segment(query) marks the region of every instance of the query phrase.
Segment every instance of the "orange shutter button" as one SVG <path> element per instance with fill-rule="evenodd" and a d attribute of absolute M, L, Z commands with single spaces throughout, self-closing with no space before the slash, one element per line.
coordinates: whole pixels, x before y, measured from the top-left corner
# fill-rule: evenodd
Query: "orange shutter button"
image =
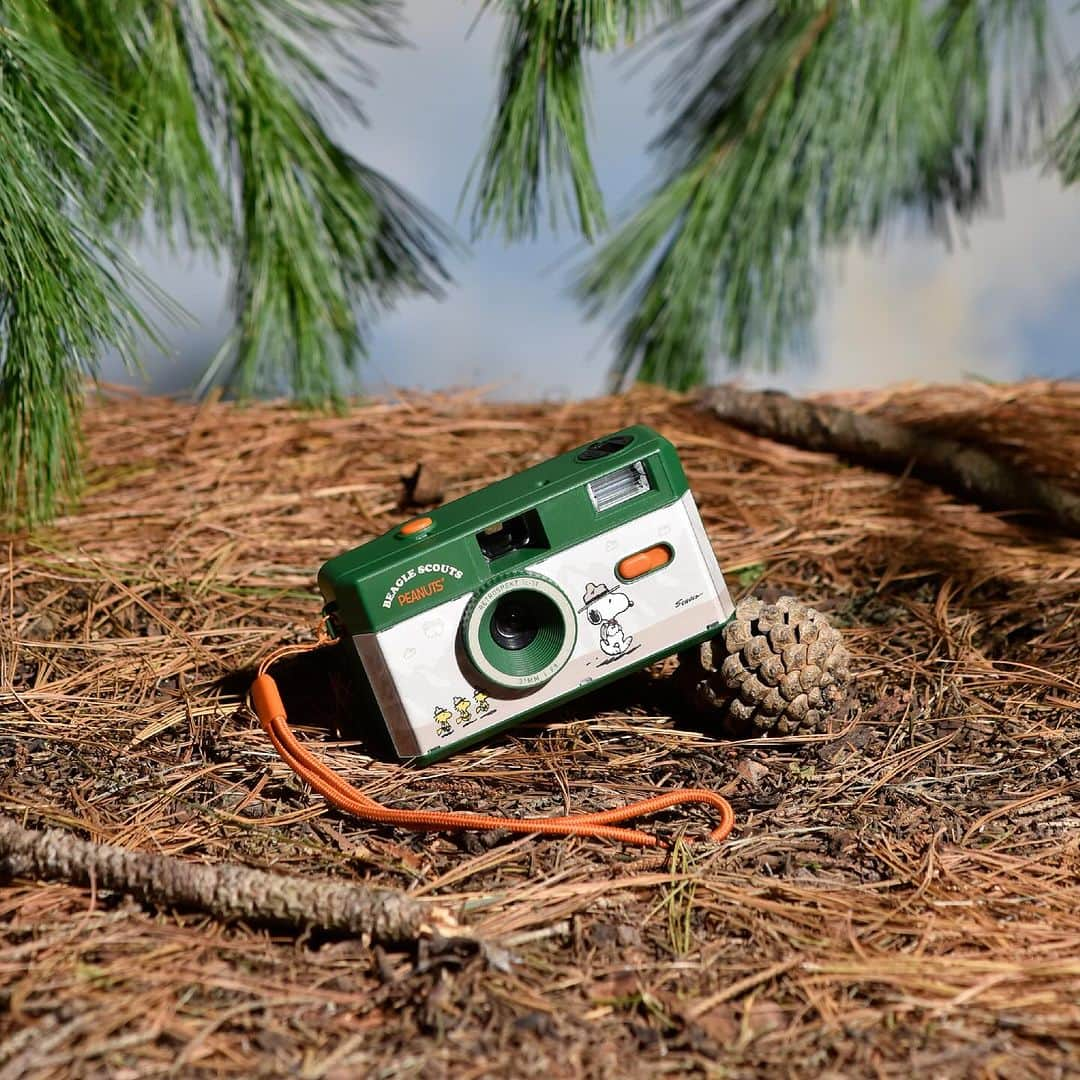
<path fill-rule="evenodd" d="M 666 565 L 671 561 L 673 554 L 672 549 L 667 545 L 659 544 L 635 553 L 620 560 L 616 567 L 616 573 L 622 580 L 629 581 Z"/>
<path fill-rule="evenodd" d="M 399 536 L 412 536 L 429 528 L 433 525 L 433 519 L 430 517 L 419 517 L 411 520 L 402 525 L 399 531 Z"/>

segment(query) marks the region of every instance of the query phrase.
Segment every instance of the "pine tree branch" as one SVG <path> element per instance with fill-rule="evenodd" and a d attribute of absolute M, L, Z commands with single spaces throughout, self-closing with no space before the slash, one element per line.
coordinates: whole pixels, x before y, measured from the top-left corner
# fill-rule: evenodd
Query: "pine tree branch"
<path fill-rule="evenodd" d="M 330 140 L 313 111 L 277 74 L 293 53 L 273 38 L 272 25 L 252 0 L 198 0 L 205 5 L 208 55 L 223 87 L 230 162 L 239 203 L 234 301 L 239 323 L 207 377 L 222 373 L 242 395 L 273 388 L 286 389 L 303 402 L 318 403 L 336 395 L 343 373 L 353 369 L 363 353 L 366 322 L 381 307 L 412 291 L 437 294 L 445 276 L 435 246 L 449 239 L 439 225 L 388 180 L 354 159 Z M 276 5 L 294 6 L 286 0 L 275 0 Z"/>
<path fill-rule="evenodd" d="M 333 102 L 359 115 L 359 106 L 342 82 L 328 73 L 314 50 L 320 46 L 339 49 L 360 37 L 394 45 L 398 41 L 384 0 L 188 0 L 159 8 L 136 1 L 123 35 L 136 75 L 122 74 L 117 87 L 143 134 L 143 173 L 161 227 L 180 226 L 191 242 L 232 255 L 235 328 L 202 383 L 220 378 L 242 395 L 287 391 L 308 404 L 334 400 L 364 352 L 368 324 L 375 314 L 410 292 L 438 293 L 446 276 L 437 251 L 450 240 L 444 228 L 385 178 L 354 159 L 332 140 L 319 117 L 318 106 Z M 82 25 L 80 40 L 101 31 Z M 348 66 L 358 75 L 364 70 L 354 58 Z M 128 225 L 137 230 L 141 222 L 128 216 Z"/>
<path fill-rule="evenodd" d="M 355 58 L 357 40 L 397 44 L 393 0 L 123 0 L 105 5 L 86 0 L 14 0 L 0 7 L 0 219 L 4 224 L 0 272 L 0 519 L 43 520 L 78 486 L 77 425 L 83 382 L 105 350 L 115 347 L 130 362 L 133 328 L 150 329 L 130 291 L 142 283 L 114 245 L 142 237 L 151 214 L 162 234 L 233 261 L 235 327 L 207 378 L 220 377 L 242 393 L 290 392 L 309 404 L 335 400 L 363 355 L 370 319 L 408 293 L 438 293 L 446 277 L 438 252 L 451 242 L 444 227 L 383 176 L 357 161 L 332 140 L 320 112 L 329 103 L 360 111 L 341 79 L 327 70 L 327 53 L 358 76 L 366 71 Z"/>
<path fill-rule="evenodd" d="M 109 345 L 129 357 L 133 328 L 149 329 L 128 291 L 136 277 L 102 230 L 90 199 L 97 180 L 96 164 L 125 157 L 129 130 L 98 84 L 86 77 L 63 46 L 43 4 L 9 4 L 0 15 L 0 142 L 5 166 L 0 171 L 0 220 L 3 224 L 0 263 L 0 520 L 43 520 L 53 513 L 58 502 L 72 495 L 78 486 L 78 427 L 84 376 L 93 372 L 95 359 Z"/>
<path fill-rule="evenodd" d="M 864 415 L 845 408 L 797 399 L 777 391 L 750 392 L 728 384 L 703 390 L 699 399 L 701 408 L 722 421 L 761 436 L 810 450 L 835 454 L 896 473 L 914 472 L 969 500 L 990 508 L 1035 514 L 1063 533 L 1080 536 L 1080 496 L 1051 481 L 1010 465 L 973 446 L 942 438 L 878 417 Z"/>
<path fill-rule="evenodd" d="M 1009 0 L 954 0 L 933 6 L 920 0 L 886 0 L 862 6 L 837 0 L 777 5 L 758 0 L 733 0 L 708 7 L 704 18 L 669 37 L 687 42 L 676 57 L 662 95 L 674 117 L 655 147 L 667 161 L 666 177 L 640 211 L 607 242 L 579 280 L 578 291 L 590 315 L 614 309 L 621 325 L 613 380 L 619 385 L 634 377 L 684 389 L 702 382 L 716 363 L 777 365 L 787 354 L 806 348 L 822 280 L 821 263 L 825 251 L 876 238 L 899 213 L 917 214 L 943 236 L 985 204 L 995 168 L 1022 157 L 1043 131 L 1050 80 L 1045 3 L 1018 5 Z M 990 92 L 993 64 L 1000 90 Z"/>
<path fill-rule="evenodd" d="M 1072 184 L 1080 180 L 1080 97 L 1070 107 L 1068 116 L 1058 130 L 1049 146 L 1050 159 L 1059 171 L 1063 183 Z"/>
<path fill-rule="evenodd" d="M 546 193 L 551 228 L 556 228 L 563 213 L 586 239 L 594 239 L 606 226 L 606 214 L 589 147 L 586 62 L 589 51 L 611 51 L 621 40 L 631 42 L 652 22 L 675 17 L 681 12 L 681 0 L 486 0 L 484 9 L 498 8 L 504 13 L 503 58 L 496 112 L 485 150 L 474 166 L 465 189 L 474 188 L 473 232 L 478 235 L 494 223 L 501 223 L 508 240 L 535 235 Z"/>
<path fill-rule="evenodd" d="M 202 912 L 226 922 L 243 922 L 301 930 L 311 928 L 369 938 L 374 942 L 390 943 L 409 942 L 434 935 L 459 938 L 471 937 L 445 907 L 423 903 L 395 890 L 343 884 L 266 872 L 235 864 L 209 865 L 84 841 L 60 830 L 37 831 L 25 829 L 0 815 L 0 880 L 14 878 L 54 881 L 132 895 L 138 901 L 158 908 Z"/>

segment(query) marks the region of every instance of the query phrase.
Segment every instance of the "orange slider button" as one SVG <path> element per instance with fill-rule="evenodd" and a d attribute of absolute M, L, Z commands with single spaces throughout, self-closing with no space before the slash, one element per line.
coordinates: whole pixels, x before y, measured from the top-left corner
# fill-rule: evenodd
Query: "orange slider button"
<path fill-rule="evenodd" d="M 400 536 L 412 536 L 425 530 L 431 527 L 433 523 L 432 518 L 426 516 L 413 519 L 402 525 L 399 531 Z"/>
<path fill-rule="evenodd" d="M 632 580 L 652 571 L 663 567 L 671 561 L 673 553 L 669 546 L 660 543 L 626 557 L 619 561 L 616 567 L 617 576 L 625 581 Z"/>

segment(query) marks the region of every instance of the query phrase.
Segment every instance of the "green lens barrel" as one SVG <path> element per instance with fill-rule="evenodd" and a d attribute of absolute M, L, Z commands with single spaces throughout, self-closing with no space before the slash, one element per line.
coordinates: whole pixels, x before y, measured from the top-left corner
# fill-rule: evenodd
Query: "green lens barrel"
<path fill-rule="evenodd" d="M 576 642 L 576 619 L 572 603 L 555 583 L 541 575 L 514 572 L 496 580 L 470 602 L 463 617 L 463 640 L 467 657 L 484 678 L 494 684 L 511 689 L 536 687 L 550 680 L 567 663 Z"/>

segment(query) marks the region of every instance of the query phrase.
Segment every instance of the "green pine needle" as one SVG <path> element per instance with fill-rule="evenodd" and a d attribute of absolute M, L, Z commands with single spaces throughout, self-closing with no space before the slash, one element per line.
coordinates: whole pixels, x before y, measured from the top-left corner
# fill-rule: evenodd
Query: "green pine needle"
<path fill-rule="evenodd" d="M 1071 184 L 1080 180 L 1080 98 L 1071 107 L 1069 114 L 1054 137 L 1050 146 L 1051 159 L 1059 170 L 1064 183 Z"/>
<path fill-rule="evenodd" d="M 273 388 L 289 391 L 303 402 L 316 403 L 336 397 L 343 372 L 353 369 L 363 350 L 363 323 L 380 307 L 413 290 L 437 293 L 444 275 L 435 246 L 448 241 L 438 224 L 384 177 L 362 165 L 333 143 L 310 108 L 278 74 L 284 65 L 302 60 L 291 38 L 278 36 L 265 8 L 274 9 L 282 23 L 298 6 L 285 0 L 262 4 L 247 0 L 214 0 L 205 4 L 205 19 L 209 56 L 222 84 L 238 206 L 236 272 L 233 301 L 239 316 L 235 334 L 210 369 L 210 377 L 227 370 L 229 383 L 242 395 Z"/>
<path fill-rule="evenodd" d="M 984 202 L 990 171 L 1029 135 L 1020 118 L 1039 129 L 1046 82 L 1044 5 L 956 1 L 932 6 L 917 0 L 881 0 L 872 6 L 841 3 L 775 5 L 744 0 L 723 5 L 678 57 L 666 90 L 678 110 L 658 145 L 670 165 L 666 178 L 641 210 L 612 237 L 580 279 L 579 290 L 591 314 L 621 304 L 623 319 L 614 377 L 618 383 L 634 377 L 683 389 L 705 381 L 719 356 L 736 365 L 755 361 L 776 365 L 785 354 L 805 347 L 819 295 L 822 254 L 857 239 L 873 239 L 897 214 L 917 212 L 944 232 Z M 1009 90 L 995 103 L 989 86 L 993 55 L 1008 40 L 1023 59 L 1007 69 Z"/>
<path fill-rule="evenodd" d="M 386 179 L 335 145 L 319 117 L 327 103 L 361 111 L 327 66 L 366 72 L 355 57 L 358 40 L 397 45 L 394 0 L 118 0 L 105 6 L 88 0 L 18 0 L 0 8 L 0 130 L 6 168 L 0 172 L 0 220 L 5 224 L 0 266 L 0 517 L 45 520 L 78 485 L 78 417 L 85 380 L 105 348 L 118 348 L 129 361 L 133 327 L 149 329 L 129 290 L 139 282 L 113 247 L 116 239 L 137 240 L 152 219 L 166 236 L 232 260 L 236 328 L 209 373 L 241 393 L 290 392 L 309 404 L 336 400 L 363 350 L 368 323 L 376 313 L 411 291 L 437 292 L 445 278 L 437 250 L 449 241 L 442 227 Z"/>
<path fill-rule="evenodd" d="M 147 325 L 130 293 L 138 280 L 113 245 L 140 237 L 150 220 L 175 240 L 228 257 L 234 268 L 235 331 L 208 372 L 242 394 L 285 390 L 308 402 L 334 400 L 362 355 L 370 319 L 407 292 L 438 292 L 445 277 L 437 252 L 449 241 L 441 227 L 389 181 L 340 149 L 321 122 L 327 103 L 361 111 L 331 71 L 358 68 L 356 42 L 398 44 L 394 0 L 15 0 L 0 7 L 0 222 L 0 516 L 44 520 L 78 484 L 78 415 L 86 376 L 107 347 L 130 357 L 132 330 Z M 877 236 L 895 217 L 919 215 L 943 233 L 984 205 L 997 169 L 1030 157 L 1045 135 L 1053 73 L 1047 44 L 1054 36 L 1044 0 L 702 0 L 682 19 L 679 0 L 485 0 L 506 17 L 502 78 L 489 145 L 472 172 L 477 230 L 498 222 L 511 238 L 533 233 L 545 208 L 554 224 L 564 215 L 589 239 L 606 226 L 588 140 L 587 56 L 638 40 L 651 27 L 682 47 L 663 92 L 673 117 L 658 146 L 666 175 L 645 205 L 609 239 L 580 281 L 590 311 L 624 308 L 616 374 L 686 387 L 706 379 L 717 360 L 775 362 L 805 343 L 816 307 L 823 251 Z M 1080 106 L 1075 104 L 1047 151 L 1068 183 L 1080 178 Z"/>
<path fill-rule="evenodd" d="M 652 21 L 679 14 L 682 4 L 673 0 L 486 0 L 485 9 L 498 6 L 504 13 L 503 60 L 496 112 L 485 153 L 474 167 L 465 189 L 476 188 L 472 227 L 476 236 L 494 223 L 500 223 L 509 241 L 536 234 L 546 191 L 550 225 L 554 229 L 564 214 L 588 240 L 606 228 L 606 215 L 588 142 L 588 96 L 585 63 L 588 50 L 612 50 L 621 40 L 633 41 Z"/>
<path fill-rule="evenodd" d="M 5 166 L 0 172 L 0 216 L 5 238 L 0 250 L 0 519 L 44 520 L 54 512 L 58 501 L 73 493 L 78 483 L 78 422 L 85 374 L 93 372 L 94 360 L 107 345 L 129 351 L 132 328 L 142 320 L 127 291 L 121 260 L 97 227 L 85 194 L 95 183 L 94 164 L 128 137 L 124 125 L 96 84 L 85 78 L 58 45 L 53 26 L 37 4 L 9 4 L 0 23 L 0 138 Z"/>

